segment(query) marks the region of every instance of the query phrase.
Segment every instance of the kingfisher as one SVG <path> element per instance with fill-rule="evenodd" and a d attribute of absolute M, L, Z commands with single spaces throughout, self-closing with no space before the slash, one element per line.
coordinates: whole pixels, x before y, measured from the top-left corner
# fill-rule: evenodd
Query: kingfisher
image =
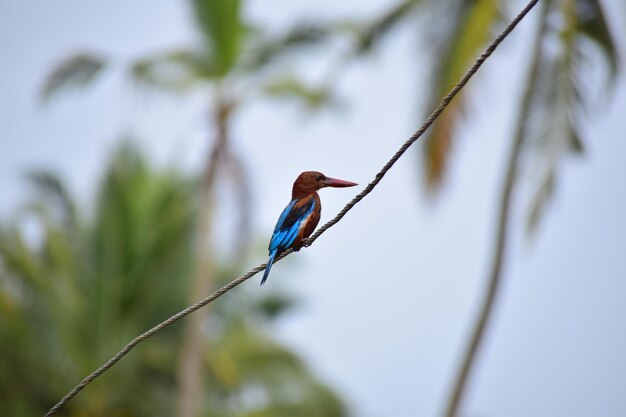
<path fill-rule="evenodd" d="M 359 184 L 348 181 L 327 177 L 322 173 L 314 171 L 308 171 L 300 173 L 293 185 L 292 192 L 292 199 L 279 217 L 269 244 L 269 259 L 260 285 L 265 283 L 275 258 L 287 249 L 292 248 L 296 251 L 300 250 L 304 244 L 304 240 L 310 236 L 320 221 L 321 209 L 321 202 L 317 190 L 326 187 L 332 187 L 339 188 L 355 186 Z"/>

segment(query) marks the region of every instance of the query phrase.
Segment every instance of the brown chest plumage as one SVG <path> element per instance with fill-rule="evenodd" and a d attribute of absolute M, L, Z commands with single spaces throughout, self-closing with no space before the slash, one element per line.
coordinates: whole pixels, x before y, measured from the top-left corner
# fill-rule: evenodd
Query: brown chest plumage
<path fill-rule="evenodd" d="M 295 240 L 293 246 L 294 250 L 298 251 L 303 245 L 302 241 L 310 236 L 313 232 L 317 226 L 320 220 L 321 216 L 321 201 L 319 195 L 315 191 L 312 198 L 313 198 L 315 202 L 315 206 L 310 216 L 308 217 Z"/>

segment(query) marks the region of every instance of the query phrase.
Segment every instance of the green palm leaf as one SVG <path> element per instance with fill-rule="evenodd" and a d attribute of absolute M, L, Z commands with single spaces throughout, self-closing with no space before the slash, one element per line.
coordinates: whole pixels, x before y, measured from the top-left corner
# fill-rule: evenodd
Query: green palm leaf
<path fill-rule="evenodd" d="M 244 27 L 241 17 L 241 0 L 191 0 L 194 16 L 201 34 L 204 45 L 210 56 L 214 57 L 215 70 L 216 76 L 223 77 L 234 68 L 241 51 L 242 40 L 244 33 Z"/>
<path fill-rule="evenodd" d="M 212 57 L 198 52 L 187 50 L 177 50 L 137 60 L 131 66 L 130 74 L 138 84 L 163 92 L 177 94 L 185 93 L 192 89 L 216 76 L 216 69 Z"/>
<path fill-rule="evenodd" d="M 41 91 L 41 99 L 45 102 L 53 98 L 63 91 L 83 88 L 92 82 L 100 75 L 106 64 L 106 60 L 102 57 L 94 53 L 87 52 L 74 55 L 60 63 L 50 74 L 45 81 Z"/>
<path fill-rule="evenodd" d="M 338 99 L 334 97 L 330 88 L 322 86 L 316 87 L 311 86 L 293 76 L 288 75 L 283 77 L 269 81 L 263 88 L 263 92 L 268 96 L 275 99 L 285 99 L 294 100 L 301 103 L 309 110 L 317 110 L 330 105 L 338 105 Z"/>
<path fill-rule="evenodd" d="M 100 185 L 93 215 L 81 217 L 75 212 L 76 224 L 69 224 L 63 215 L 55 215 L 63 206 L 78 210 L 62 182 L 52 174 L 41 172 L 29 176 L 36 186 L 32 215 L 42 229 L 41 243 L 27 242 L 22 231 L 13 225 L 0 227 L 0 350 L 6 360 L 0 362 L 0 402 L 9 415 L 39 416 L 77 379 L 93 369 L 138 333 L 183 307 L 191 281 L 195 238 L 196 181 L 171 170 L 154 170 L 131 144 L 125 142 L 114 154 Z M 203 412 L 207 415 L 242 415 L 263 410 L 293 410 L 293 416 L 341 415 L 320 410 L 344 409 L 335 395 L 315 379 L 297 355 L 271 338 L 264 327 L 289 307 L 287 295 L 261 301 L 257 292 L 237 297 L 214 307 L 208 334 L 212 342 L 208 350 L 203 351 L 205 371 L 210 385 L 203 387 L 203 398 L 207 399 Z M 66 415 L 77 416 L 87 413 L 95 417 L 115 415 L 150 416 L 171 415 L 176 394 L 175 379 L 176 358 L 182 339 L 179 325 L 159 334 L 157 343 L 147 344 L 140 354 L 127 356 L 124 366 L 114 368 L 102 382 L 92 386 L 67 407 Z M 266 400 L 260 403 L 245 401 L 248 390 L 263 392 Z"/>
<path fill-rule="evenodd" d="M 605 17 L 605 13 L 602 4 L 597 0 L 576 0 L 576 20 L 578 33 L 588 38 L 598 46 L 601 50 L 602 54 L 609 64 L 611 81 L 616 76 L 619 68 L 619 55 L 615 46 L 615 41 L 611 30 Z"/>
<path fill-rule="evenodd" d="M 356 26 L 354 32 L 357 36 L 357 41 L 356 54 L 362 54 L 367 53 L 374 49 L 384 37 L 400 23 L 407 19 L 416 8 L 424 0 L 403 0 L 391 8 L 380 17 L 360 28 Z M 354 27 L 353 23 L 347 26 Z"/>
<path fill-rule="evenodd" d="M 55 208 L 60 219 L 69 226 L 78 226 L 77 211 L 74 200 L 65 186 L 63 182 L 58 176 L 51 172 L 47 171 L 33 171 L 27 174 L 29 182 L 34 186 L 37 193 L 42 196 L 49 202 L 51 206 Z"/>
<path fill-rule="evenodd" d="M 584 136 L 579 124 L 584 114 L 585 105 L 592 100 L 588 67 L 593 63 L 592 54 L 599 52 L 609 64 L 608 78 L 610 82 L 615 76 L 618 69 L 618 59 L 614 46 L 614 41 L 600 5 L 596 0 L 565 0 L 561 2 L 553 2 L 551 13 L 559 16 L 560 25 L 550 27 L 543 42 L 558 41 L 559 49 L 556 53 L 547 49 L 537 67 L 537 88 L 529 95 L 531 109 L 527 122 L 527 136 L 523 139 L 534 155 L 531 174 L 535 185 L 528 212 L 527 227 L 530 232 L 534 231 L 540 221 L 555 188 L 559 164 L 567 154 L 583 152 Z"/>
<path fill-rule="evenodd" d="M 431 97 L 429 109 L 433 107 L 458 81 L 489 39 L 491 29 L 499 19 L 498 0 L 462 1 L 457 8 L 451 10 L 450 24 L 435 28 L 435 32 L 440 39 L 435 48 L 441 52 L 437 58 L 439 63 L 433 72 L 433 81 L 429 84 L 435 87 L 428 93 Z M 433 126 L 424 140 L 423 154 L 424 162 L 424 179 L 430 190 L 434 190 L 440 186 L 448 168 L 447 161 L 452 151 L 455 129 L 464 107 L 468 92 L 467 87 L 448 107 L 445 112 Z"/>
<path fill-rule="evenodd" d="M 339 29 L 332 24 L 320 24 L 313 22 L 304 21 L 296 24 L 290 29 L 283 34 L 276 36 L 267 36 L 259 29 L 249 28 L 246 34 L 246 47 L 242 57 L 241 67 L 246 71 L 256 71 L 267 67 L 277 62 L 288 55 L 294 53 L 302 52 L 307 48 L 318 46 L 330 39 L 331 35 Z"/>

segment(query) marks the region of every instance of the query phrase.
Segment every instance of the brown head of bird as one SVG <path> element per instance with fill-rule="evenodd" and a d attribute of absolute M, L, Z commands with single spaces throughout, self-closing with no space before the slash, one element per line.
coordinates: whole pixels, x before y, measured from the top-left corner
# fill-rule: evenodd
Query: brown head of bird
<path fill-rule="evenodd" d="M 357 184 L 353 182 L 332 178 L 328 177 L 321 173 L 316 171 L 307 171 L 301 173 L 293 184 L 292 193 L 292 199 L 301 198 L 322 188 L 327 187 L 332 187 L 339 188 L 356 186 Z"/>

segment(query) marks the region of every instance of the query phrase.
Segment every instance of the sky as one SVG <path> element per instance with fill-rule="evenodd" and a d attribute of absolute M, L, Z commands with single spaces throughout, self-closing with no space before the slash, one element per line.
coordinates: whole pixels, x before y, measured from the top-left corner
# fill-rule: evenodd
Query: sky
<path fill-rule="evenodd" d="M 470 84 L 476 92 L 460 130 L 445 187 L 435 202 L 424 197 L 415 148 L 397 163 L 377 188 L 312 246 L 273 268 L 269 284 L 289 286 L 305 303 L 277 327 L 277 336 L 302 354 L 317 374 L 343 394 L 355 415 L 369 417 L 433 416 L 440 413 L 483 293 L 492 247 L 496 208 L 519 88 L 521 70 L 534 22 L 533 15 L 511 35 Z M 626 317 L 626 256 L 625 140 L 626 84 L 619 81 L 609 105 L 596 104 L 598 112 L 585 126 L 585 155 L 566 159 L 559 173 L 557 190 L 537 234 L 532 239 L 524 235 L 523 223 L 526 204 L 524 186 L 515 201 L 511 245 L 507 255 L 502 293 L 463 408 L 466 416 L 626 416 L 625 377 Z M 121 134 L 133 134 L 155 161 L 195 172 L 206 152 L 206 123 L 202 98 L 172 99 L 145 97 L 124 77 L 124 66 L 134 57 L 187 43 L 194 38 L 184 2 L 137 0 L 92 3 L 74 0 L 52 2 L 0 0 L 0 46 L 3 75 L 0 79 L 0 215 L 12 214 L 27 194 L 22 176 L 28 169 L 44 166 L 59 172 L 85 204 Z M 351 67 L 343 77 L 338 91 L 348 106 L 309 118 L 287 104 L 255 104 L 245 109 L 234 126 L 237 147 L 254 176 L 255 234 L 269 237 L 279 213 L 289 201 L 292 182 L 300 171 L 312 169 L 365 186 L 393 153 L 423 122 L 416 98 L 425 87 L 419 64 L 429 57 L 415 42 L 415 32 L 408 27 L 393 34 L 380 52 Z M 86 49 L 99 51 L 112 59 L 113 68 L 90 93 L 70 95 L 45 107 L 38 102 L 38 89 L 51 66 L 70 53 Z M 384 0 L 363 3 L 357 0 L 302 2 L 253 0 L 247 3 L 246 15 L 279 30 L 302 17 L 370 17 L 390 3 Z M 360 189 L 322 190 L 323 222 L 333 217 Z M 249 267 L 264 261 L 261 254 Z M 257 287 L 254 279 L 244 285 Z"/>

